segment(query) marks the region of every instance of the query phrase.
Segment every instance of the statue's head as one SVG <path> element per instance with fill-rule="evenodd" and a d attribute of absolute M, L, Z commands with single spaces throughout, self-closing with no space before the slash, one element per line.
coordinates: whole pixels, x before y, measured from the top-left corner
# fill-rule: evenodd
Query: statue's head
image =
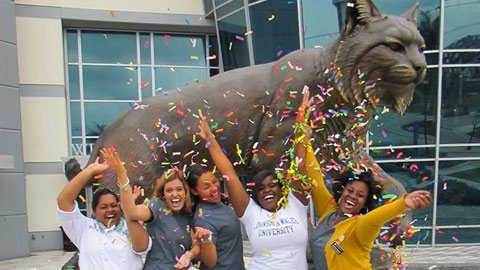
<path fill-rule="evenodd" d="M 356 104 L 360 103 L 367 97 L 378 97 L 385 104 L 393 107 L 398 113 L 403 114 L 412 100 L 415 87 L 424 79 L 426 71 L 426 61 L 423 52 L 425 48 L 425 43 L 416 26 L 416 15 L 419 4 L 416 4 L 402 16 L 382 15 L 374 4 L 369 0 L 357 0 L 348 4 L 346 19 L 341 34 L 335 62 L 336 66 L 341 68 L 344 75 L 343 80 L 344 85 L 340 90 L 344 98 Z"/>

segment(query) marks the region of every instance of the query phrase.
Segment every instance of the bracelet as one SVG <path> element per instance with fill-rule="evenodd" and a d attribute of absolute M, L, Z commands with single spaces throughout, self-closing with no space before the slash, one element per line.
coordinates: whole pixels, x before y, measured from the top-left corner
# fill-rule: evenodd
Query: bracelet
<path fill-rule="evenodd" d="M 200 242 L 203 243 L 207 243 L 212 241 L 212 235 L 210 234 L 211 235 L 207 238 L 200 238 Z"/>
<path fill-rule="evenodd" d="M 127 178 L 127 182 L 124 184 L 120 184 L 117 178 L 117 186 L 118 186 L 120 190 L 125 190 L 125 191 L 130 189 L 131 188 L 130 183 L 130 181 L 128 177 Z"/>

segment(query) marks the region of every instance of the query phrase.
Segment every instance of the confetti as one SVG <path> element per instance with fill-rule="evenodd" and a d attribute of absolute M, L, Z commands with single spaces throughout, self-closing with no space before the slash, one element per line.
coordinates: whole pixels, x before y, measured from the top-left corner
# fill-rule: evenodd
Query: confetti
<path fill-rule="evenodd" d="M 268 21 L 271 21 L 275 19 L 275 15 L 272 14 L 268 19 Z"/>

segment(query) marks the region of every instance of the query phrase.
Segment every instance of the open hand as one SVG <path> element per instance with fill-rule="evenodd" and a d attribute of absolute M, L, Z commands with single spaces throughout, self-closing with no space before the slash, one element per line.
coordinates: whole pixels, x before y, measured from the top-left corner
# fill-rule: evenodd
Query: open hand
<path fill-rule="evenodd" d="M 109 167 L 116 172 L 117 176 L 119 176 L 126 173 L 123 163 L 120 158 L 118 152 L 112 152 L 105 148 L 104 148 L 100 150 L 101 155 L 105 160 L 107 164 L 108 162 Z"/>
<path fill-rule="evenodd" d="M 141 186 L 135 185 L 133 188 L 132 194 L 133 198 L 134 202 L 135 201 L 140 197 L 142 188 Z"/>
<path fill-rule="evenodd" d="M 420 191 L 415 191 L 406 195 L 404 201 L 406 206 L 411 209 L 415 210 L 428 207 L 431 203 L 431 199 L 430 192 L 425 190 L 418 190 Z"/>
<path fill-rule="evenodd" d="M 97 157 L 94 163 L 92 163 L 86 167 L 91 171 L 93 175 L 99 175 L 103 173 L 103 172 L 109 168 L 109 164 L 107 162 L 99 163 L 99 157 Z"/>
<path fill-rule="evenodd" d="M 189 251 L 187 251 L 179 258 L 177 262 L 174 266 L 175 269 L 186 269 L 189 267 L 191 259 L 192 259 L 191 252 Z"/>
<path fill-rule="evenodd" d="M 210 136 L 214 137 L 213 133 L 212 133 L 209 125 L 205 117 L 203 116 L 202 116 L 199 123 L 199 130 L 200 130 L 197 134 L 203 138 L 205 140 L 207 140 L 209 136 Z"/>
<path fill-rule="evenodd" d="M 211 231 L 205 228 L 199 227 L 195 227 L 195 235 L 194 233 L 195 238 L 202 242 L 209 241 L 211 241 L 212 233 Z"/>

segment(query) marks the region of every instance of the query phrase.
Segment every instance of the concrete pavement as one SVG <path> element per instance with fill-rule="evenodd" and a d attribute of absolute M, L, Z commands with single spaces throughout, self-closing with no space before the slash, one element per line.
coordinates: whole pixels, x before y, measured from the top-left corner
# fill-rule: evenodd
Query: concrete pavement
<path fill-rule="evenodd" d="M 466 246 L 447 246 L 431 248 L 432 247 L 407 247 L 402 252 L 402 258 L 410 270 L 480 270 L 480 245 L 470 245 Z M 0 270 L 57 270 L 62 268 L 70 259 L 74 254 L 74 252 L 54 251 L 49 251 L 45 252 L 34 252 L 28 257 L 16 259 L 0 261 Z M 249 241 L 244 241 L 244 257 L 247 265 L 253 255 Z"/>

